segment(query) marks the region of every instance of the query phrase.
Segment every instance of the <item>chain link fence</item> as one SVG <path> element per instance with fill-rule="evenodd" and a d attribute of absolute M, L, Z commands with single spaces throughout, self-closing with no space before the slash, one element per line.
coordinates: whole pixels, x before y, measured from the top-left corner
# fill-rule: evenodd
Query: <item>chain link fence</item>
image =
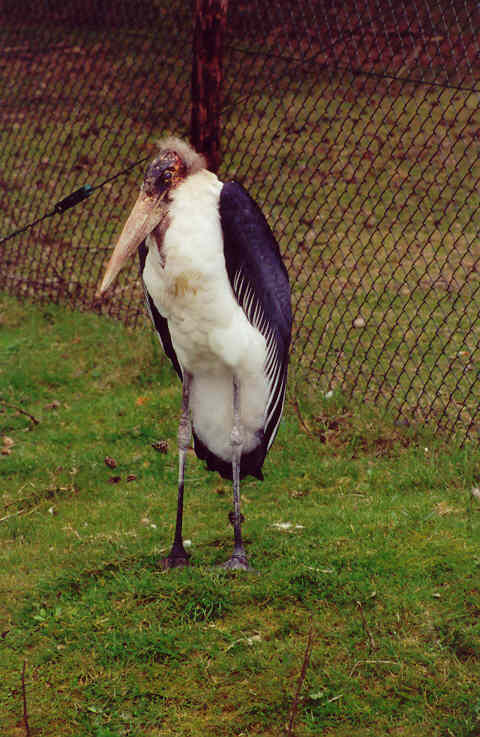
<path fill-rule="evenodd" d="M 225 42 L 221 179 L 239 179 L 262 207 L 278 239 L 291 277 L 294 303 L 294 375 L 310 406 L 317 408 L 334 393 L 365 402 L 394 414 L 402 422 L 428 422 L 444 431 L 477 437 L 480 430 L 478 400 L 480 380 L 479 252 L 478 237 L 480 111 L 479 6 L 473 2 L 422 0 L 273 0 L 269 3 L 240 0 L 230 4 Z M 100 308 L 93 298 L 109 252 L 136 194 L 144 168 L 130 166 L 153 151 L 155 139 L 169 132 L 188 137 L 190 114 L 190 79 L 194 17 L 189 5 L 181 1 L 87 2 L 29 4 L 16 0 L 2 3 L 0 77 L 3 89 L 0 119 L 2 134 L 0 183 L 3 237 L 39 219 L 36 225 L 0 244 L 0 290 L 23 297 L 59 301 L 80 309 L 97 309 L 134 327 L 145 319 L 135 266 L 121 275 L 114 293 Z M 84 184 L 96 188 L 89 199 L 64 214 L 43 218 L 61 198 Z"/>

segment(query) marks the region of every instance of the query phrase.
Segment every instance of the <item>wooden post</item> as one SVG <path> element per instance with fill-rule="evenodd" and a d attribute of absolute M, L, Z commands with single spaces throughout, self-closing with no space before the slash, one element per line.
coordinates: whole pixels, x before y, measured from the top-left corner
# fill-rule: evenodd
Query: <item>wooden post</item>
<path fill-rule="evenodd" d="M 226 25 L 228 0 L 195 0 L 195 21 L 193 53 L 191 126 L 191 142 L 195 149 L 206 156 L 209 169 L 216 172 L 221 161 L 220 142 L 220 130 L 222 75 L 222 53 L 223 41 Z"/>

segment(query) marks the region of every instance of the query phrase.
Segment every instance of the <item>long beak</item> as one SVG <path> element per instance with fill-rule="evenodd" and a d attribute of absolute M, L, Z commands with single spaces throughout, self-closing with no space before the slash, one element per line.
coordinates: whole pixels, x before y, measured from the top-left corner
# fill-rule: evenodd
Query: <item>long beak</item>
<path fill-rule="evenodd" d="M 118 241 L 114 249 L 106 269 L 101 285 L 95 297 L 99 298 L 111 285 L 128 258 L 135 253 L 141 243 L 155 228 L 163 218 L 165 212 L 162 197 L 150 197 L 142 190 L 124 226 Z"/>

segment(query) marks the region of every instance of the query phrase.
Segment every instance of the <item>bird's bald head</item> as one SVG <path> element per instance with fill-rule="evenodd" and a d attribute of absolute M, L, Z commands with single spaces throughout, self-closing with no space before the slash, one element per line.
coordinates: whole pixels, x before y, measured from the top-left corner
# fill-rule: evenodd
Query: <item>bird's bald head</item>
<path fill-rule="evenodd" d="M 142 188 L 143 192 L 149 197 L 157 197 L 162 196 L 174 188 L 186 178 L 187 174 L 187 166 L 179 154 L 171 150 L 165 150 L 151 162 L 146 172 Z"/>
<path fill-rule="evenodd" d="M 171 137 L 160 141 L 158 154 L 148 167 L 141 188 L 140 194 L 124 226 L 109 262 L 100 288 L 96 296 L 100 296 L 111 284 L 127 259 L 137 250 L 140 244 L 162 221 L 168 212 L 169 194 L 189 176 L 206 167 L 205 159 L 185 142 L 177 138 Z"/>

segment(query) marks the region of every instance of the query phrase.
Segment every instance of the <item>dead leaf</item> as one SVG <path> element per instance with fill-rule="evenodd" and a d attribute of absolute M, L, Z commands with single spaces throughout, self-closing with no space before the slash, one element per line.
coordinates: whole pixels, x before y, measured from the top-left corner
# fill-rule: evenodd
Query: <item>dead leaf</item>
<path fill-rule="evenodd" d="M 46 405 L 45 404 L 45 408 L 54 410 L 55 409 L 59 409 L 61 406 L 61 404 L 59 400 L 54 400 Z"/>
<path fill-rule="evenodd" d="M 139 396 L 136 400 L 135 404 L 138 406 L 140 406 L 148 402 L 149 401 L 149 397 L 143 396 Z"/>
<path fill-rule="evenodd" d="M 448 505 L 447 502 L 443 501 L 438 503 L 435 507 L 435 511 L 436 511 L 438 515 L 443 516 L 458 512 L 459 510 L 455 508 Z"/>
<path fill-rule="evenodd" d="M 10 455 L 12 451 L 12 447 L 15 445 L 15 441 L 11 438 L 7 436 L 3 436 L 2 439 L 2 446 L 0 450 L 1 455 Z"/>
<path fill-rule="evenodd" d="M 166 454 L 168 451 L 168 441 L 164 440 L 159 440 L 152 443 L 152 447 L 159 452 Z"/>

